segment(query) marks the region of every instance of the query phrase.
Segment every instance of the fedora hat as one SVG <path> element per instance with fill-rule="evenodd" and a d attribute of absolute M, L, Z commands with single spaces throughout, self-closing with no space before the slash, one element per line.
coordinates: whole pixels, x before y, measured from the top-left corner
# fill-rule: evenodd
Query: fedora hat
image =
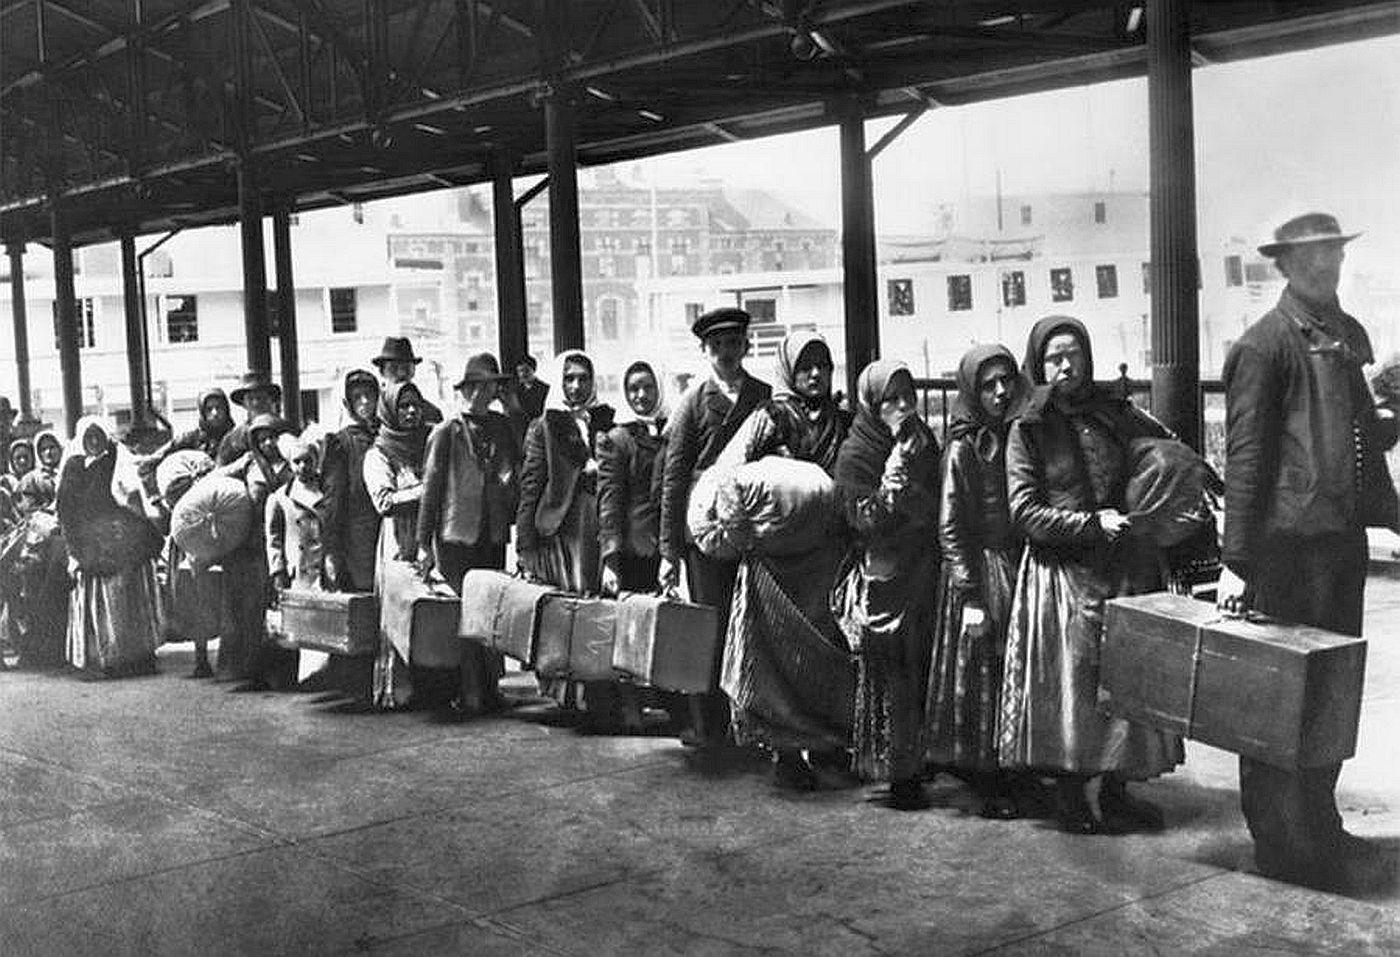
<path fill-rule="evenodd" d="M 454 389 L 461 389 L 470 383 L 475 383 L 506 380 L 511 377 L 502 374 L 496 357 L 489 353 L 480 353 L 470 357 L 467 362 L 461 379 L 454 384 Z"/>
<path fill-rule="evenodd" d="M 703 313 L 692 322 L 691 331 L 698 338 L 702 340 L 711 335 L 732 330 L 746 330 L 753 319 L 745 310 L 735 307 L 722 307 Z"/>
<path fill-rule="evenodd" d="M 273 381 L 268 373 L 253 371 L 244 374 L 241 379 L 239 387 L 233 389 L 229 396 L 230 402 L 242 406 L 245 398 L 249 392 L 259 390 L 267 391 L 271 393 L 275 402 L 281 400 L 281 387 Z"/>
<path fill-rule="evenodd" d="M 1358 237 L 1361 233 L 1343 234 L 1336 218 L 1330 214 L 1320 213 L 1308 213 L 1291 219 L 1275 229 L 1273 241 L 1258 246 L 1258 251 L 1264 256 L 1275 257 L 1286 248 L 1294 246 L 1327 242 L 1346 243 Z"/>
<path fill-rule="evenodd" d="M 422 362 L 422 358 L 414 355 L 410 340 L 405 337 L 386 337 L 382 346 L 380 355 L 374 358 L 371 362 L 377 367 L 382 367 L 384 363 L 391 361 L 408 362 L 416 365 Z"/>

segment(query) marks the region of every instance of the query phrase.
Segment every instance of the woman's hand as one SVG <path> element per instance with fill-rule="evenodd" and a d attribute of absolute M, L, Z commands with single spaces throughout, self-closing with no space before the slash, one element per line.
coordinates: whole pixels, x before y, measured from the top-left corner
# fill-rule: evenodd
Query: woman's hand
<path fill-rule="evenodd" d="M 671 598 L 678 593 L 680 573 L 679 564 L 662 557 L 658 570 L 658 586 L 660 591 Z"/>
<path fill-rule="evenodd" d="M 1128 530 L 1131 520 L 1128 516 L 1114 508 L 1099 509 L 1096 514 L 1099 524 L 1109 542 L 1114 543 Z"/>
<path fill-rule="evenodd" d="M 420 577 L 426 580 L 435 568 L 436 566 L 435 556 L 430 548 L 419 548 L 415 565 L 416 569 Z"/>
<path fill-rule="evenodd" d="M 1247 582 L 1223 564 L 1217 586 L 1217 609 L 1227 617 L 1242 617 L 1247 614 L 1250 605 Z"/>
<path fill-rule="evenodd" d="M 539 572 L 539 553 L 535 550 L 530 550 L 517 553 L 517 572 L 526 579 L 532 581 L 538 581 L 540 577 Z"/>
<path fill-rule="evenodd" d="M 602 566 L 600 591 L 603 596 L 614 597 L 620 593 L 620 581 L 616 570 L 611 562 L 607 562 Z"/>

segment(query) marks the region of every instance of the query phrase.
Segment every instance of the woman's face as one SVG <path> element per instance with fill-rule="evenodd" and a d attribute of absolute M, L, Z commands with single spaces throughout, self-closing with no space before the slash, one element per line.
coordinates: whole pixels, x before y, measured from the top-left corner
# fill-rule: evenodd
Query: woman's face
<path fill-rule="evenodd" d="M 23 474 L 33 469 L 35 464 L 33 451 L 27 446 L 18 446 L 11 450 L 11 470 L 16 474 Z"/>
<path fill-rule="evenodd" d="M 211 399 L 205 403 L 202 412 L 202 417 L 205 424 L 211 431 L 217 431 L 226 428 L 230 425 L 230 415 L 228 407 L 222 402 L 216 399 Z"/>
<path fill-rule="evenodd" d="M 1045 382 L 1053 387 L 1055 392 L 1063 395 L 1076 393 L 1086 382 L 1088 362 L 1078 336 L 1067 332 L 1053 334 L 1048 341 L 1044 350 L 1042 363 Z"/>
<path fill-rule="evenodd" d="M 832 376 L 833 366 L 827 349 L 816 347 L 807 347 L 799 355 L 794 369 L 793 386 L 795 392 L 804 398 L 815 399 L 830 395 L 832 384 Z"/>
<path fill-rule="evenodd" d="M 258 452 L 269 461 L 278 461 L 281 457 L 280 452 L 277 447 L 277 433 L 269 428 L 258 431 L 254 439 L 254 444 Z"/>
<path fill-rule="evenodd" d="M 659 390 L 655 376 L 647 370 L 639 369 L 628 377 L 625 388 L 626 398 L 632 411 L 639 416 L 647 416 L 655 411 L 659 397 Z"/>
<path fill-rule="evenodd" d="M 316 464 L 316 454 L 314 450 L 308 449 L 296 455 L 291 461 L 291 467 L 294 477 L 303 482 L 308 482 L 315 478 L 317 473 Z"/>
<path fill-rule="evenodd" d="M 422 411 L 421 398 L 414 392 L 405 392 L 400 394 L 397 403 L 396 410 L 402 427 L 406 429 L 414 429 L 422 425 Z"/>
<path fill-rule="evenodd" d="M 38 457 L 40 462 L 47 467 L 56 466 L 61 459 L 62 451 L 60 444 L 51 437 L 46 437 L 38 443 Z"/>
<path fill-rule="evenodd" d="M 563 395 L 567 404 L 571 406 L 578 406 L 587 401 L 593 390 L 593 375 L 584 364 L 570 361 L 566 363 L 563 373 Z"/>
<path fill-rule="evenodd" d="M 879 416 L 892 435 L 898 435 L 905 424 L 916 412 L 916 400 L 911 380 L 905 375 L 891 378 L 879 407 Z"/>
<path fill-rule="evenodd" d="M 374 417 L 379 397 L 378 388 L 365 386 L 355 388 L 350 392 L 349 406 L 351 413 L 357 421 L 364 423 L 371 421 Z"/>
<path fill-rule="evenodd" d="M 977 385 L 979 402 L 984 413 L 994 421 L 1001 421 L 1008 411 L 1014 388 L 1014 373 L 1010 365 L 1003 361 L 993 361 L 984 364 L 979 371 Z"/>
<path fill-rule="evenodd" d="M 82 447 L 85 454 L 89 456 L 99 456 L 108 449 L 108 440 L 103 430 L 95 425 L 90 425 L 84 433 L 82 440 Z"/>

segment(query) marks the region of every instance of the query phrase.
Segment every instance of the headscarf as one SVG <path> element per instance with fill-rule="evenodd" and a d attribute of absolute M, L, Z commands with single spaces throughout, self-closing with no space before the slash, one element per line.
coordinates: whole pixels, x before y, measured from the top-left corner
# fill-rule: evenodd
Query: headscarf
<path fill-rule="evenodd" d="M 666 400 L 662 378 L 651 363 L 643 360 L 637 360 L 628 365 L 622 377 L 623 400 L 622 406 L 616 419 L 616 424 L 643 423 L 651 431 L 657 431 L 669 419 L 669 410 Z M 657 386 L 657 402 L 651 413 L 644 415 L 639 415 L 633 410 L 626 398 L 627 382 L 636 372 L 647 372 L 651 374 Z"/>
<path fill-rule="evenodd" d="M 776 368 L 780 381 L 767 408 L 784 436 L 791 452 L 798 457 L 818 464 L 830 472 L 846 433 L 849 416 L 838 407 L 830 390 L 816 398 L 809 398 L 798 394 L 795 387 L 795 376 L 802 353 L 814 344 L 820 344 L 830 357 L 830 351 L 824 339 L 815 332 L 796 332 L 788 335 L 780 343 L 777 351 Z"/>
<path fill-rule="evenodd" d="M 363 386 L 372 386 L 377 394 L 383 393 L 378 377 L 368 370 L 357 368 L 349 371 L 343 379 L 342 398 L 342 405 L 347 416 L 346 424 L 365 428 L 373 431 L 377 424 L 373 415 L 370 422 L 365 423 L 356 418 L 353 411 L 351 398 L 352 388 Z"/>
<path fill-rule="evenodd" d="M 11 441 L 8 448 L 8 466 L 10 475 L 17 480 L 21 478 L 38 465 L 37 456 L 32 440 L 25 438 L 16 438 Z M 30 468 L 22 472 L 15 471 L 16 467 L 14 455 L 17 450 L 28 449 L 31 464 Z"/>
<path fill-rule="evenodd" d="M 56 430 L 47 429 L 38 433 L 34 439 L 36 468 L 53 477 L 57 475 L 58 466 L 56 465 L 50 469 L 44 466 L 39 456 L 40 445 L 46 440 L 52 441 L 60 451 L 60 464 L 65 443 Z"/>
<path fill-rule="evenodd" d="M 77 459 L 84 469 L 91 469 L 111 454 L 115 460 L 109 488 L 114 501 L 123 508 L 128 507 L 132 494 L 142 494 L 142 484 L 135 459 L 130 450 L 116 440 L 114 426 L 104 417 L 94 414 L 88 414 L 79 419 L 64 459 L 60 464 L 60 478 L 71 460 Z M 94 426 L 100 431 L 107 446 L 105 451 L 96 456 L 89 456 L 83 448 L 83 436 Z"/>
<path fill-rule="evenodd" d="M 1109 403 L 1116 398 L 1103 390 L 1094 381 L 1094 365 L 1090 335 L 1083 323 L 1070 316 L 1054 315 L 1040 319 L 1032 328 L 1029 334 L 1025 361 L 1022 366 L 1023 372 L 1035 386 L 1029 405 L 1037 409 L 1042 409 L 1052 402 L 1066 413 L 1077 414 L 1092 411 Z M 1057 333 L 1071 333 L 1078 339 L 1086 363 L 1085 384 L 1075 396 L 1054 395 L 1053 387 L 1046 383 L 1043 357 L 1049 341 Z"/>
<path fill-rule="evenodd" d="M 233 421 L 230 402 L 224 390 L 220 388 L 214 387 L 202 391 L 198 397 L 197 407 L 199 411 L 199 431 L 215 442 L 219 440 L 233 428 Z M 222 430 L 216 434 L 209 429 L 205 415 L 206 408 L 212 402 L 221 405 L 225 413 L 224 420 L 225 424 Z"/>
<path fill-rule="evenodd" d="M 774 397 L 792 399 L 810 408 L 814 408 L 829 401 L 829 396 L 812 399 L 799 395 L 796 390 L 795 379 L 798 363 L 804 351 L 810 346 L 818 345 L 825 350 L 828 360 L 832 360 L 830 348 L 824 337 L 814 331 L 791 332 L 780 342 L 776 353 L 775 368 L 779 385 L 774 391 Z"/>
<path fill-rule="evenodd" d="M 555 356 L 549 365 L 544 380 L 551 387 L 546 398 L 546 408 L 578 415 L 580 410 L 597 405 L 596 369 L 592 359 L 582 350 L 573 349 L 564 351 Z M 593 387 L 588 397 L 578 406 L 567 406 L 564 394 L 563 381 L 565 369 L 570 362 L 581 364 L 587 367 L 593 379 Z"/>
<path fill-rule="evenodd" d="M 891 382 L 899 375 L 912 377 L 906 363 L 892 359 L 880 359 L 869 364 L 859 375 L 856 385 L 857 410 L 849 432 L 840 449 L 833 474 L 837 484 L 849 493 L 860 493 L 878 486 L 887 460 L 897 441 L 880 416 L 880 407 L 890 389 Z M 916 461 L 923 467 L 910 477 L 920 482 L 933 483 L 936 477 L 938 449 L 934 436 L 920 417 L 916 415 L 910 418 L 911 461 Z M 932 455 L 919 455 L 932 449 Z"/>
<path fill-rule="evenodd" d="M 948 439 L 970 439 L 982 461 L 993 462 L 998 457 L 1011 421 L 1019 411 L 1019 406 L 1024 402 L 1027 390 L 1017 367 L 1015 358 L 1008 348 L 1000 344 L 978 344 L 964 354 L 960 361 L 956 378 L 958 391 L 948 428 Z M 999 361 L 1009 367 L 1013 380 L 1011 387 L 1013 391 L 1006 412 L 1000 420 L 995 420 L 988 415 L 981 402 L 979 381 L 985 366 Z"/>
<path fill-rule="evenodd" d="M 404 394 L 409 393 L 417 397 L 422 402 L 422 392 L 409 380 L 384 385 L 380 392 L 377 416 L 380 422 L 374 445 L 393 463 L 407 465 L 416 470 L 422 468 L 429 428 L 425 422 L 411 429 L 403 425 L 399 415 L 398 404 Z"/>

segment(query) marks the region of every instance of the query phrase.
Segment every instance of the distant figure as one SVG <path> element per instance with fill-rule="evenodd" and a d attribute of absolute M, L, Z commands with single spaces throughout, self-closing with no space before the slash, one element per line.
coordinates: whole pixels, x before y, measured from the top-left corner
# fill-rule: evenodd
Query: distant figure
<path fill-rule="evenodd" d="M 1315 212 L 1286 221 L 1260 249 L 1289 280 L 1276 306 L 1246 330 L 1228 353 L 1223 370 L 1227 407 L 1224 545 L 1218 599 L 1222 612 L 1239 615 L 1252 607 L 1273 617 L 1360 636 L 1368 555 L 1366 526 L 1397 526 L 1397 498 L 1382 454 L 1397 441 L 1394 412 L 1378 412 L 1361 371 L 1375 359 L 1366 330 L 1340 307 L 1337 296 L 1345 244 L 1360 234 L 1343 234 L 1335 217 Z M 1345 885 L 1370 848 L 1344 830 L 1334 794 L 1341 763 L 1292 771 L 1240 757 L 1241 805 L 1255 843 L 1256 868 L 1265 876 L 1313 886 Z"/>
<path fill-rule="evenodd" d="M 522 414 L 530 421 L 540 416 L 543 412 L 550 386 L 536 377 L 537 363 L 533 357 L 527 355 L 515 365 L 516 382 L 516 399 Z"/>
<path fill-rule="evenodd" d="M 387 337 L 382 345 L 380 355 L 371 360 L 379 371 L 384 386 L 399 383 L 411 382 L 414 378 L 417 366 L 424 360 L 414 354 L 410 340 L 405 337 Z M 443 421 L 443 414 L 440 409 L 425 398 L 421 398 L 422 421 L 426 425 L 431 426 Z"/>

